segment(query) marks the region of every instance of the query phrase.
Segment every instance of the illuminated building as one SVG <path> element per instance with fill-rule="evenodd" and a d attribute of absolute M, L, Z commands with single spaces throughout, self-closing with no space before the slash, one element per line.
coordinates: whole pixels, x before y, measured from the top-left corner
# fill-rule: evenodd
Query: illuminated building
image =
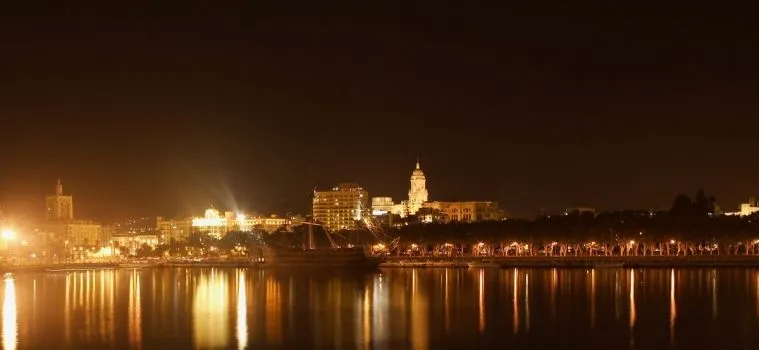
<path fill-rule="evenodd" d="M 428 202 L 424 207 L 420 208 L 416 215 L 419 222 L 425 223 L 442 222 L 446 221 L 446 217 L 442 210 L 431 208 Z"/>
<path fill-rule="evenodd" d="M 390 197 L 376 197 L 372 199 L 372 214 L 376 216 L 388 214 L 397 215 L 404 218 L 410 215 L 415 215 L 424 205 L 428 200 L 428 192 L 426 188 L 426 178 L 420 167 L 419 161 L 417 160 L 415 169 L 412 172 L 410 180 L 410 186 L 408 194 L 409 199 L 395 204 Z"/>
<path fill-rule="evenodd" d="M 220 238 L 228 232 L 228 222 L 232 213 L 228 212 L 229 215 L 222 217 L 217 209 L 207 209 L 205 212 L 204 217 L 192 218 L 192 227 L 199 232 L 203 233 L 215 238 Z"/>
<path fill-rule="evenodd" d="M 409 215 L 408 206 L 408 202 L 406 201 L 401 201 L 401 203 L 393 205 L 392 209 L 391 210 L 391 214 L 401 216 L 399 217 L 404 218 Z"/>
<path fill-rule="evenodd" d="M 419 221 L 425 223 L 458 221 L 469 222 L 499 220 L 505 219 L 505 214 L 499 207 L 497 203 L 488 201 L 442 202 L 441 201 L 429 202 L 428 192 L 426 188 L 426 177 L 417 159 L 415 168 L 412 172 L 410 180 L 409 199 L 395 204 L 390 197 L 376 197 L 372 199 L 372 215 L 379 217 L 388 214 L 397 215 L 404 219 L 410 215 L 416 215 Z"/>
<path fill-rule="evenodd" d="M 73 220 L 73 196 L 63 196 L 63 186 L 58 179 L 55 190 L 55 195 L 45 197 L 46 211 L 46 219 L 56 221 Z"/>
<path fill-rule="evenodd" d="M 324 191 L 315 191 L 313 199 L 313 219 L 324 225 L 325 229 L 332 231 L 348 229 L 353 229 L 357 227 L 357 221 L 361 221 L 367 213 L 365 212 L 368 207 L 368 192 L 356 183 L 341 183 L 330 190 Z"/>
<path fill-rule="evenodd" d="M 503 220 L 505 215 L 496 202 L 482 201 L 448 202 L 435 201 L 426 203 L 423 207 L 439 211 L 442 216 L 444 222 L 458 221 L 463 222 L 473 222 L 484 221 Z"/>
<path fill-rule="evenodd" d="M 415 215 L 418 210 L 422 207 L 424 203 L 428 201 L 428 192 L 426 188 L 426 178 L 420 167 L 419 161 L 417 159 L 416 167 L 413 171 L 410 180 L 410 188 L 408 193 L 409 197 L 407 204 L 409 215 Z"/>
<path fill-rule="evenodd" d="M 384 215 L 388 213 L 392 212 L 393 207 L 394 203 L 391 197 L 373 197 L 371 206 L 372 210 L 372 215 L 378 216 L 379 215 Z"/>
<path fill-rule="evenodd" d="M 743 216 L 749 216 L 755 213 L 759 212 L 759 204 L 754 197 L 750 197 L 748 202 L 740 204 L 740 211 L 736 212 L 725 213 L 725 215 L 729 215 L 734 216 L 732 215 Z"/>
<path fill-rule="evenodd" d="M 255 217 L 247 218 L 247 226 L 251 228 L 259 227 L 263 230 L 269 233 L 275 232 L 276 230 L 289 227 L 292 223 L 292 219 L 282 218 L 275 215 L 272 215 L 268 217 Z"/>
<path fill-rule="evenodd" d="M 144 245 L 154 248 L 159 244 L 159 240 L 157 235 L 153 234 L 142 234 L 138 235 L 119 235 L 111 237 L 111 242 L 113 242 L 113 246 L 122 249 L 127 249 L 129 252 L 134 254 L 136 250 L 140 248 Z"/>
<path fill-rule="evenodd" d="M 101 236 L 101 225 L 95 222 L 83 220 L 73 220 L 71 221 L 53 222 L 45 223 L 42 227 L 43 231 L 56 237 L 60 237 L 60 239 L 67 242 L 70 247 L 104 245 Z"/>
<path fill-rule="evenodd" d="M 152 217 L 143 217 L 141 218 L 131 218 L 126 220 L 115 222 L 113 226 L 117 234 L 151 234 L 158 229 L 156 223 L 157 219 Z"/>
<path fill-rule="evenodd" d="M 68 240 L 70 244 L 76 245 L 95 245 L 100 244 L 101 224 L 90 221 L 80 220 L 67 223 L 65 226 L 64 236 L 66 240 Z"/>
<path fill-rule="evenodd" d="M 222 215 L 218 210 L 212 208 L 206 210 L 203 217 L 197 217 L 192 219 L 191 224 L 192 228 L 199 233 L 203 233 L 216 238 L 220 238 L 232 231 L 249 232 L 258 229 L 271 233 L 281 228 L 291 226 L 291 220 L 273 215 L 269 217 L 253 216 L 249 216 L 242 213 L 235 214 L 229 210 Z"/>
<path fill-rule="evenodd" d="M 63 196 L 63 187 L 59 179 L 55 191 L 55 195 L 47 196 L 45 200 L 46 206 L 46 217 L 48 221 L 43 226 L 43 231 L 61 238 L 71 247 L 82 246 L 92 246 L 101 244 L 101 225 L 95 222 L 86 220 L 74 220 L 73 211 L 73 196 Z"/>
<path fill-rule="evenodd" d="M 165 220 L 161 217 L 158 217 L 156 221 L 156 228 L 160 235 L 162 242 L 171 242 L 172 240 L 176 242 L 187 241 L 192 231 L 192 219 L 175 219 Z"/>

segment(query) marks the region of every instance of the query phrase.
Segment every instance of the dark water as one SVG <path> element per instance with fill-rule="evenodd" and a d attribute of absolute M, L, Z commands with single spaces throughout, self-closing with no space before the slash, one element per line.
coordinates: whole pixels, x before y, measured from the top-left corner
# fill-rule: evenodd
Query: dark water
<path fill-rule="evenodd" d="M 339 272 L 278 271 L 250 269 L 187 269 L 179 268 L 81 272 L 65 274 L 20 274 L 5 280 L 2 309 L 2 341 L 5 349 L 18 348 L 58 349 L 63 348 L 202 348 L 457 349 L 759 349 L 759 269 L 632 270 L 628 269 L 569 270 L 555 269 L 470 269 L 386 270 L 365 273 Z"/>

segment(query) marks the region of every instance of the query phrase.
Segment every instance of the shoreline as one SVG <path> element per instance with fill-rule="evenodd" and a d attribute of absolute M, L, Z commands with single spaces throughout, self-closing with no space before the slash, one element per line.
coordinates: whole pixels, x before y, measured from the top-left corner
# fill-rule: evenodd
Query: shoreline
<path fill-rule="evenodd" d="M 759 255 L 753 256 L 715 256 L 608 256 L 578 257 L 574 256 L 554 257 L 539 256 L 535 257 L 461 257 L 441 258 L 435 257 L 431 258 L 425 257 L 395 257 L 389 258 L 380 266 L 396 268 L 423 267 L 427 268 L 468 267 L 470 263 L 475 263 L 486 261 L 488 265 L 496 265 L 501 268 L 601 268 L 614 267 L 637 268 L 672 268 L 676 267 L 687 268 L 734 267 L 759 267 Z"/>
<path fill-rule="evenodd" d="M 719 268 L 724 267 L 759 268 L 759 255 L 751 256 L 718 256 L 611 256 L 577 257 L 572 256 L 556 257 L 460 257 L 389 257 L 377 267 L 382 268 L 470 268 L 469 264 L 485 262 L 482 266 L 471 266 L 475 268 Z M 34 265 L 0 266 L 1 273 L 25 272 L 43 272 L 47 273 L 117 269 L 168 268 L 233 268 L 287 269 L 287 266 L 264 266 L 254 261 L 209 261 L 205 262 L 113 263 L 81 263 Z M 327 270 L 352 269 L 349 267 L 314 266 L 312 267 Z"/>

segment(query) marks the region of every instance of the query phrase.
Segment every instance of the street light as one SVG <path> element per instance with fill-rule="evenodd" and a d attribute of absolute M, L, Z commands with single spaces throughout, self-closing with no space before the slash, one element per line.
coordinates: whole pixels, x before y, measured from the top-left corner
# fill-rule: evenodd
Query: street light
<path fill-rule="evenodd" d="M 5 228 L 0 232 L 0 236 L 5 240 L 11 240 L 15 239 L 16 235 L 15 231 L 9 228 Z"/>

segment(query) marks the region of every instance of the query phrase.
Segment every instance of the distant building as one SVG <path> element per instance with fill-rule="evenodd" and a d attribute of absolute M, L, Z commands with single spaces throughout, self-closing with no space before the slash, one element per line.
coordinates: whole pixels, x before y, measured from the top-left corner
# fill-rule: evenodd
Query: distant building
<path fill-rule="evenodd" d="M 334 231 L 357 228 L 357 221 L 361 221 L 367 213 L 369 196 L 367 191 L 355 183 L 341 183 L 330 190 L 324 191 L 315 191 L 313 199 L 313 216 L 314 220 L 322 224 L 327 230 Z"/>
<path fill-rule="evenodd" d="M 110 242 L 112 237 L 118 234 L 115 226 L 113 225 L 101 225 L 100 242 L 103 242 L 102 246 L 106 245 L 106 243 Z"/>
<path fill-rule="evenodd" d="M 255 217 L 247 219 L 247 226 L 253 228 L 260 228 L 268 233 L 272 233 L 280 229 L 288 229 L 292 224 L 293 220 L 291 219 L 279 217 L 276 215 L 271 215 L 268 217 Z"/>
<path fill-rule="evenodd" d="M 151 248 L 155 248 L 160 242 L 157 234 L 141 234 L 131 235 L 121 234 L 112 237 L 110 241 L 114 248 L 118 248 L 121 250 L 127 250 L 131 254 L 135 254 L 137 250 L 146 245 Z"/>
<path fill-rule="evenodd" d="M 589 213 L 594 215 L 596 214 L 596 210 L 595 208 L 585 207 L 571 207 L 573 208 L 568 208 L 564 209 L 563 214 L 565 215 L 574 214 L 572 213 L 582 214 Z"/>
<path fill-rule="evenodd" d="M 435 211 L 428 212 L 424 215 L 431 215 L 430 220 L 436 216 L 442 219 L 443 222 L 472 222 L 502 220 L 505 218 L 505 212 L 501 210 L 496 202 L 483 201 L 448 202 L 435 201 L 426 203 L 424 207 Z"/>
<path fill-rule="evenodd" d="M 58 180 L 55 189 L 55 195 L 47 196 L 45 200 L 46 210 L 45 216 L 47 220 L 52 221 L 74 220 L 73 207 L 73 197 L 63 195 L 63 186 L 60 180 Z"/>
<path fill-rule="evenodd" d="M 83 220 L 70 221 L 48 222 L 43 225 L 43 230 L 50 234 L 58 240 L 64 241 L 66 245 L 71 248 L 83 246 L 103 246 L 108 245 L 102 241 L 101 232 L 101 225 L 95 222 Z"/>
<path fill-rule="evenodd" d="M 432 208 L 428 202 L 424 207 L 420 208 L 416 215 L 418 222 L 426 223 L 441 222 L 445 222 L 447 219 L 445 213 L 439 209 Z"/>
<path fill-rule="evenodd" d="M 182 242 L 187 241 L 192 231 L 192 219 L 190 218 L 171 219 L 167 220 L 162 217 L 157 217 L 156 222 L 156 229 L 160 238 L 161 242 L 169 243 L 173 241 L 176 242 Z"/>
<path fill-rule="evenodd" d="M 391 210 L 391 214 L 399 216 L 401 218 L 405 218 L 409 215 L 408 206 L 408 202 L 406 201 L 401 201 L 400 203 L 396 204 L 394 204 Z"/>
<path fill-rule="evenodd" d="M 254 216 L 249 216 L 242 213 L 235 213 L 228 210 L 222 214 L 217 210 L 212 208 L 206 210 L 203 217 L 196 217 L 191 220 L 192 231 L 202 233 L 219 239 L 223 237 L 229 232 L 237 231 L 244 232 L 250 232 L 256 229 L 260 229 L 265 231 L 271 233 L 281 228 L 288 228 L 291 224 L 291 220 L 286 218 L 281 218 L 274 215 L 268 217 Z"/>
<path fill-rule="evenodd" d="M 45 214 L 47 221 L 43 225 L 42 229 L 50 236 L 57 240 L 62 240 L 66 246 L 70 249 L 83 246 L 100 246 L 104 245 L 101 235 L 101 225 L 95 222 L 86 220 L 74 220 L 74 209 L 73 196 L 63 196 L 63 187 L 60 180 L 58 180 L 55 189 L 55 194 L 51 196 L 47 196 L 45 200 L 46 207 Z"/>
<path fill-rule="evenodd" d="M 428 192 L 426 188 L 426 178 L 417 159 L 416 166 L 410 178 L 410 185 L 408 195 L 408 200 L 401 201 L 400 203 L 394 203 L 391 197 L 376 197 L 372 199 L 372 215 L 384 215 L 388 213 L 399 216 L 401 218 L 405 218 L 410 215 L 415 215 L 424 205 L 428 200 Z"/>
<path fill-rule="evenodd" d="M 390 197 L 375 197 L 372 201 L 372 214 L 379 216 L 389 214 L 397 216 L 402 219 L 412 216 L 416 216 L 416 221 L 425 223 L 459 221 L 467 222 L 501 220 L 505 218 L 505 212 L 499 208 L 497 203 L 485 201 L 449 202 L 438 201 L 434 202 L 429 202 L 429 195 L 426 185 L 426 177 L 417 158 L 416 167 L 412 172 L 410 180 L 409 199 L 395 204 Z"/>
<path fill-rule="evenodd" d="M 116 222 L 112 225 L 117 234 L 135 235 L 142 234 L 155 234 L 157 230 L 157 217 L 142 217 L 140 218 L 132 218 Z"/>
<path fill-rule="evenodd" d="M 740 203 L 740 210 L 736 212 L 728 212 L 724 215 L 739 216 L 749 216 L 755 213 L 759 212 L 759 204 L 755 197 L 750 197 L 747 203 Z"/>
<path fill-rule="evenodd" d="M 392 197 L 373 197 L 371 202 L 372 214 L 375 216 L 384 215 L 391 212 L 393 208 L 394 204 Z"/>
<path fill-rule="evenodd" d="M 426 178 L 420 167 L 419 161 L 417 160 L 415 169 L 413 171 L 410 180 L 409 198 L 407 205 L 409 215 L 415 215 L 420 208 L 428 201 L 428 192 L 426 188 Z"/>
<path fill-rule="evenodd" d="M 217 209 L 207 209 L 203 217 L 197 217 L 192 219 L 192 226 L 194 231 L 219 239 L 225 235 L 230 230 L 229 225 L 229 221 L 234 219 L 234 214 L 231 212 L 227 212 L 223 217 Z"/>

